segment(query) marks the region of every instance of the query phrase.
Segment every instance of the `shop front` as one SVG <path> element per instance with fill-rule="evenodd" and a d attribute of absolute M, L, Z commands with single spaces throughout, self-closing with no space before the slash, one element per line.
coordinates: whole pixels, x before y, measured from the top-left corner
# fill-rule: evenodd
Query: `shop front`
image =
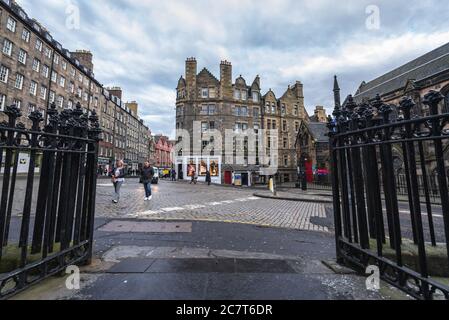
<path fill-rule="evenodd" d="M 179 157 L 176 159 L 177 169 L 177 174 L 179 179 L 189 181 L 195 173 L 198 177 L 198 182 L 205 182 L 206 178 L 207 171 L 210 171 L 211 179 L 213 184 L 221 184 L 222 182 L 221 161 L 220 157 L 214 157 L 210 156 L 206 157 L 195 156 L 191 157 Z"/>

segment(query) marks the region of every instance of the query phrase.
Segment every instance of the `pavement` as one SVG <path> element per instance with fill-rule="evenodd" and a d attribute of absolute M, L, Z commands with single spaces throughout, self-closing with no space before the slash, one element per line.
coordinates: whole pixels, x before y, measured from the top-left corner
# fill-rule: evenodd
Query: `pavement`
<path fill-rule="evenodd" d="M 153 201 L 143 202 L 144 192 L 137 180 L 129 179 L 123 187 L 121 202 L 117 205 L 111 202 L 112 189 L 108 181 L 100 180 L 98 186 L 94 257 L 92 265 L 81 268 L 81 284 L 78 290 L 68 290 L 65 284 L 67 275 L 51 278 L 17 295 L 12 299 L 25 300 L 128 300 L 132 299 L 143 300 L 165 299 L 172 300 L 338 300 L 410 299 L 406 295 L 382 282 L 380 291 L 370 291 L 366 289 L 366 276 L 356 274 L 351 270 L 340 267 L 337 273 L 326 265 L 335 264 L 335 244 L 332 222 L 332 211 L 328 205 L 319 203 L 266 199 L 253 196 L 254 190 L 168 182 L 164 181 L 153 187 Z M 15 216 L 12 223 L 18 223 L 21 216 Z"/>

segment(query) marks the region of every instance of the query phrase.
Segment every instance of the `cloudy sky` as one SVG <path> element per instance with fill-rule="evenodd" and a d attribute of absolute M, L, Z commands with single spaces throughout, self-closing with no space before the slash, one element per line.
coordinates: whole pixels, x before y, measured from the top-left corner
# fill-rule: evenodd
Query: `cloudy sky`
<path fill-rule="evenodd" d="M 140 103 L 142 116 L 154 132 L 174 136 L 175 88 L 180 75 L 184 73 L 185 58 L 193 56 L 197 58 L 200 70 L 205 66 L 218 77 L 220 61 L 226 59 L 233 62 L 234 79 L 241 74 L 250 82 L 258 73 L 261 77 L 263 90 L 273 89 L 277 95 L 282 95 L 288 85 L 300 79 L 305 85 L 305 101 L 308 111 L 312 113 L 315 105 L 323 105 L 331 111 L 333 75 L 339 75 L 343 95 L 353 93 L 363 80 L 370 80 L 396 67 L 449 41 L 449 7 L 444 0 L 395 1 L 357 0 L 348 1 L 322 0 L 307 1 L 289 0 L 183 0 L 39 0 L 17 0 L 31 17 L 35 18 L 50 30 L 55 39 L 71 50 L 88 49 L 93 52 L 96 78 L 106 86 L 119 85 L 124 89 L 124 100 L 136 100 Z M 79 26 L 72 24 L 76 19 L 73 8 L 79 8 Z"/>

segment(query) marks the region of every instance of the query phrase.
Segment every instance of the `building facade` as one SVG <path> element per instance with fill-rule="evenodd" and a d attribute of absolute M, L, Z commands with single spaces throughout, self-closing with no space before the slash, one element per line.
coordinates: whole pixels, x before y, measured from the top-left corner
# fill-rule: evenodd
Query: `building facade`
<path fill-rule="evenodd" d="M 169 138 L 165 136 L 161 135 L 155 135 L 154 139 L 155 143 L 155 154 L 154 165 L 159 168 L 171 169 L 173 164 L 172 157 L 173 145 Z"/>
<path fill-rule="evenodd" d="M 412 117 L 417 116 L 429 116 L 430 112 L 429 107 L 423 104 L 423 98 L 429 91 L 433 90 L 441 92 L 445 97 L 440 106 L 440 111 L 449 112 L 449 43 L 442 46 L 371 81 L 362 83 L 353 98 L 355 102 L 360 103 L 374 100 L 378 94 L 385 104 L 398 104 L 404 96 L 411 97 L 416 105 L 412 113 Z M 394 164 L 397 174 L 403 174 L 405 171 L 404 157 L 402 148 L 394 144 L 393 148 L 394 160 Z M 433 152 L 424 146 L 426 157 L 425 157 L 427 169 L 432 175 L 436 176 L 436 162 L 432 156 Z M 447 167 L 449 167 L 449 145 L 445 142 L 444 150 L 444 155 Z M 394 120 L 401 116 L 401 112 L 394 107 L 391 117 Z M 418 168 L 420 175 L 422 171 Z M 337 88 L 339 93 L 338 83 Z"/>
<path fill-rule="evenodd" d="M 233 82 L 232 63 L 223 60 L 220 65 L 220 78 L 216 78 L 208 69 L 204 68 L 199 73 L 196 58 L 189 58 L 186 62 L 185 75 L 179 79 L 177 88 L 176 121 L 178 147 L 176 149 L 176 167 L 180 178 L 187 179 L 193 167 L 203 180 L 208 169 L 215 183 L 236 184 L 249 185 L 267 182 L 269 177 L 261 174 L 261 169 L 265 164 L 259 158 L 259 148 L 271 148 L 271 137 L 259 135 L 260 129 L 277 130 L 279 141 L 276 142 L 279 149 L 274 156 L 279 164 L 277 178 L 279 182 L 295 181 L 297 177 L 297 164 L 295 142 L 301 121 L 310 121 L 304 106 L 303 84 L 299 81 L 288 88 L 281 98 L 277 98 L 271 89 L 264 95 L 262 94 L 260 77 L 256 76 L 252 83 L 248 83 L 241 75 Z M 255 144 L 256 154 L 251 156 L 248 152 L 247 140 L 234 139 L 231 146 L 223 147 L 221 153 L 214 150 L 216 143 L 223 145 L 227 130 L 246 133 L 251 128 L 257 135 Z M 185 144 L 185 138 L 190 138 L 190 150 L 183 150 L 179 146 Z M 195 123 L 199 124 L 201 135 L 194 140 Z M 243 150 L 243 161 L 235 161 L 237 152 Z M 225 154 L 225 150 L 233 150 L 234 154 Z M 183 136 L 183 132 L 188 132 L 188 137 Z"/>
<path fill-rule="evenodd" d="M 137 103 L 126 104 L 121 101 L 122 93 L 120 88 L 105 89 L 95 78 L 94 73 L 93 55 L 90 51 L 80 50 L 72 52 L 66 49 L 54 39 L 45 27 L 35 20 L 29 17 L 25 12 L 14 0 L 0 0 L 0 121 L 5 121 L 7 117 L 3 112 L 7 106 L 14 104 L 21 109 L 23 116 L 18 120 L 30 128 L 31 122 L 26 118 L 31 111 L 40 110 L 46 118 L 46 112 L 51 105 L 55 104 L 58 110 L 73 109 L 77 104 L 81 105 L 85 112 L 90 113 L 95 110 L 99 117 L 103 132 L 99 150 L 99 172 L 104 172 L 118 159 L 125 160 L 129 168 L 137 170 L 141 162 L 149 157 L 149 129 L 139 117 Z"/>

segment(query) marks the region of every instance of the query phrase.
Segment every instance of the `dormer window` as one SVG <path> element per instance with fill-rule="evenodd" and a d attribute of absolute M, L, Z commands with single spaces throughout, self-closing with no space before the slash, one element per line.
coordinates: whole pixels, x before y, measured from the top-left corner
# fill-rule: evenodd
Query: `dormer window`
<path fill-rule="evenodd" d="M 257 92 L 253 92 L 252 94 L 252 98 L 253 102 L 259 102 L 259 93 Z"/>
<path fill-rule="evenodd" d="M 240 100 L 241 98 L 241 94 L 240 90 L 235 90 L 234 93 L 234 99 L 236 100 Z"/>
<path fill-rule="evenodd" d="M 204 87 L 201 91 L 201 97 L 204 99 L 209 98 L 209 89 L 205 88 Z"/>
<path fill-rule="evenodd" d="M 242 90 L 241 95 L 242 100 L 247 100 L 247 91 L 243 91 Z"/>

